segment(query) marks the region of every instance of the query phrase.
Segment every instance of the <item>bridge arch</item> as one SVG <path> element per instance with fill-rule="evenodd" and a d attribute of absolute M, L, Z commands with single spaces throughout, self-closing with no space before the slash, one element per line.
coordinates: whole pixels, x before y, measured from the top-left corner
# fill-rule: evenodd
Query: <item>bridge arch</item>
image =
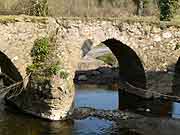
<path fill-rule="evenodd" d="M 110 49 L 113 54 L 116 58 L 118 62 L 119 69 L 119 73 L 120 81 L 123 82 L 125 81 L 131 84 L 136 87 L 146 89 L 146 76 L 144 68 L 140 58 L 136 53 L 134 49 L 123 43 L 121 41 L 114 38 L 110 38 L 101 42 L 101 41 L 96 42 L 98 43 L 102 43 Z M 89 52 L 92 48 L 93 45 L 93 41 L 89 39 L 87 41 L 86 39 L 81 48 L 83 56 Z"/>
<path fill-rule="evenodd" d="M 173 89 L 173 94 L 178 95 L 176 96 L 180 96 L 180 56 L 175 66 L 175 70 L 173 84 L 172 91 Z"/>
<path fill-rule="evenodd" d="M 22 78 L 22 77 L 18 70 L 11 60 L 9 59 L 7 55 L 6 55 L 2 52 L 0 50 L 0 67 L 1 71 L 0 69 L 1 72 L 0 72 L 3 78 L 4 78 L 3 81 L 4 85 L 11 85 L 9 84 L 17 82 L 23 79 Z M 3 77 L 3 74 L 7 75 L 9 78 L 12 78 L 10 79 L 6 78 L 8 77 Z"/>
<path fill-rule="evenodd" d="M 114 38 L 111 38 L 100 42 L 101 43 L 108 47 L 116 58 L 118 62 L 119 74 L 119 81 L 122 83 L 128 82 L 130 84 L 138 88 L 141 88 L 146 89 L 146 76 L 143 64 L 142 64 L 141 60 L 135 50 L 123 43 L 121 41 Z M 85 48 L 86 52 L 91 50 L 92 48 L 93 41 L 88 39 L 89 40 L 85 40 L 85 41 L 81 49 L 83 50 L 82 48 Z M 119 94 L 119 108 L 121 105 L 121 101 L 120 101 L 122 97 L 121 92 L 121 87 L 120 85 Z M 132 88 L 132 93 L 134 93 Z M 141 93 L 138 95 L 141 96 Z M 88 44 L 84 44 L 88 42 Z M 88 72 L 90 71 L 92 70 L 88 70 Z M 136 90 L 134 90 L 135 92 L 136 94 Z M 99 44 L 99 40 L 98 42 Z M 85 54 L 84 52 L 83 54 Z"/>
<path fill-rule="evenodd" d="M 119 71 L 120 81 L 126 81 L 135 86 L 141 88 L 146 88 L 146 78 L 145 71 L 140 59 L 134 50 L 132 49 L 128 46 L 116 39 L 112 38 L 113 39 L 109 39 L 102 42 L 103 43 L 110 49 L 117 59 L 118 61 L 119 67 Z"/>

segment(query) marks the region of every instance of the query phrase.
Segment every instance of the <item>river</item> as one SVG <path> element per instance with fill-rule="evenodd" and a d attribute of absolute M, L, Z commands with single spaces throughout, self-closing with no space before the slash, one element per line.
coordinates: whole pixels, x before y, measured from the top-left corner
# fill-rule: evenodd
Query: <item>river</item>
<path fill-rule="evenodd" d="M 128 129 L 123 129 L 117 130 L 116 125 L 114 122 L 105 120 L 101 120 L 97 118 L 92 117 L 82 120 L 67 121 L 49 122 L 45 120 L 40 119 L 31 117 L 31 116 L 20 113 L 17 112 L 5 106 L 3 101 L 1 98 L 0 107 L 0 135 L 107 135 L 111 134 L 126 135 L 139 135 L 138 133 L 134 133 L 132 132 Z M 80 106 L 87 107 L 91 107 L 99 109 L 117 109 L 118 107 L 118 92 L 112 90 L 107 87 L 101 87 L 93 85 L 94 86 L 88 86 L 84 85 L 86 86 L 76 86 L 76 94 L 75 103 L 76 107 L 82 107 Z M 167 114 L 174 112 L 172 116 L 177 119 L 180 115 L 176 112 L 179 112 L 179 104 L 174 102 L 173 107 L 176 109 L 169 110 L 168 109 Z M 151 113 L 148 111 L 152 111 L 152 108 L 143 108 L 141 105 L 140 107 L 136 107 L 138 112 Z"/>

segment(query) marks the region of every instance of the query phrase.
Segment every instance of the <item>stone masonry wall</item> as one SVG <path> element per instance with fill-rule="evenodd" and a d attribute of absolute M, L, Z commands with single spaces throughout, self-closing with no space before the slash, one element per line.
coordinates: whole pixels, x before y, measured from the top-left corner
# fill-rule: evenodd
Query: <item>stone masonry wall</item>
<path fill-rule="evenodd" d="M 58 25 L 58 43 L 60 47 L 61 52 L 67 52 L 63 55 L 66 62 L 64 63 L 70 63 L 74 65 L 71 66 L 73 74 L 76 68 L 73 66 L 76 66 L 81 55 L 81 48 L 83 44 L 86 40 L 91 40 L 94 46 L 95 46 L 104 41 L 111 38 L 114 38 L 122 42 L 127 45 L 134 50 L 141 60 L 146 72 L 147 82 L 147 88 L 152 90 L 159 91 L 163 93 L 171 92 L 172 83 L 174 68 L 175 63 L 180 55 L 180 49 L 177 49 L 180 43 L 180 28 L 176 26 L 166 25 L 162 25 L 159 23 L 137 22 L 127 22 L 119 20 L 95 20 L 91 19 L 87 20 L 80 20 L 76 19 L 72 20 L 64 19 L 61 18 L 57 19 L 50 18 L 50 20 Z"/>
<path fill-rule="evenodd" d="M 43 118 L 54 120 L 58 120 L 65 119 L 73 108 L 74 93 L 73 82 L 75 71 L 82 54 L 81 47 L 86 40 L 91 40 L 94 46 L 95 46 L 104 41 L 111 38 L 115 38 L 133 49 L 139 57 L 145 69 L 147 81 L 147 89 L 159 91 L 163 93 L 172 92 L 172 83 L 174 71 L 174 67 L 180 55 L 180 51 L 179 47 L 180 43 L 180 27 L 171 25 L 162 25 L 158 22 L 152 23 L 153 22 L 133 21 L 123 21 L 119 19 L 82 19 L 76 18 L 72 19 L 64 18 L 41 18 L 22 16 L 15 16 L 5 21 L 0 19 L 0 51 L 8 56 L 8 57 L 17 68 L 23 78 L 26 76 L 26 69 L 29 64 L 32 64 L 31 52 L 35 39 L 52 35 L 56 36 L 56 43 L 58 47 L 57 52 L 57 59 L 61 59 L 63 68 L 69 73 L 69 77 L 67 79 L 63 79 L 58 76 L 53 76 L 47 83 L 32 82 L 31 89 L 23 92 L 21 95 L 11 100 L 15 104 L 24 111 Z M 39 109 L 39 106 L 45 106 L 46 108 Z"/>

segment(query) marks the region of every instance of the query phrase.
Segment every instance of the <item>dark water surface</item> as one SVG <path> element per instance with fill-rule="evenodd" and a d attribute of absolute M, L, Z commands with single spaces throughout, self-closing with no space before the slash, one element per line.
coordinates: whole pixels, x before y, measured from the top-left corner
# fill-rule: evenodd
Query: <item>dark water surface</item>
<path fill-rule="evenodd" d="M 5 106 L 2 100 L 0 100 L 0 135 L 107 135 L 111 134 L 126 135 L 140 135 L 129 131 L 129 129 L 118 129 L 115 123 L 105 120 L 99 120 L 101 119 L 91 117 L 84 120 L 64 121 L 54 122 L 50 122 L 36 118 L 31 117 L 31 116 L 13 112 Z M 88 107 L 93 107 L 99 109 L 118 109 L 118 92 L 110 90 L 108 87 L 86 86 L 77 86 L 75 102 L 77 107 L 85 106 Z M 180 118 L 180 103 L 172 103 L 170 102 L 166 103 L 159 101 L 150 102 L 142 101 L 126 94 L 124 97 L 121 97 L 121 107 L 125 109 L 130 109 L 134 110 L 138 112 L 143 112 L 143 114 L 152 114 L 155 112 L 154 114 L 158 115 L 162 113 L 166 118 L 168 114 L 175 118 Z M 150 112 L 146 110 L 149 108 Z M 158 104 L 162 107 L 157 106 Z"/>
<path fill-rule="evenodd" d="M 0 135 L 93 135 L 110 134 L 112 129 L 113 123 L 113 122 L 102 120 L 95 118 L 90 118 L 83 120 L 66 121 L 62 122 L 50 122 L 36 118 L 30 117 L 32 116 L 21 114 L 23 113 L 16 113 L 10 109 L 5 106 L 2 100 L 0 100 Z M 89 106 L 99 108 L 109 109 L 113 109 L 117 108 L 117 102 L 118 98 L 117 96 L 117 92 L 111 91 L 105 88 L 92 87 L 88 88 L 82 87 L 77 87 L 76 100 L 76 106 Z"/>

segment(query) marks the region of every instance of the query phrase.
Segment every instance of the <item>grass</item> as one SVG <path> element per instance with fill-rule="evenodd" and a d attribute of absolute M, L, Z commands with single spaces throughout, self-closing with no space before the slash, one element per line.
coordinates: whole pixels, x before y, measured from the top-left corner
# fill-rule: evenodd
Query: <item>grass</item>
<path fill-rule="evenodd" d="M 51 65 L 48 71 L 50 75 L 59 75 L 61 78 L 66 79 L 67 79 L 67 78 L 69 74 L 61 67 L 59 62 L 55 64 L 53 64 Z"/>
<path fill-rule="evenodd" d="M 134 23 L 141 22 L 139 23 L 144 23 L 152 25 L 156 25 L 161 26 L 161 25 L 166 26 L 173 26 L 180 27 L 180 15 L 178 15 L 171 21 L 160 21 L 158 17 L 154 16 L 142 17 L 137 16 L 133 16 L 125 17 L 126 16 L 118 17 L 55 17 L 58 19 L 63 21 L 64 20 L 70 21 L 68 20 L 76 21 L 80 20 L 84 22 L 88 22 L 103 21 L 108 21 L 115 22 L 117 24 L 124 23 L 122 22 Z M 22 22 L 26 22 L 39 23 L 48 24 L 48 17 L 38 17 L 34 16 L 20 15 L 13 15 L 3 16 L 1 14 L 0 19 L 0 23 L 5 24 L 9 23 Z"/>
<path fill-rule="evenodd" d="M 180 27 L 180 23 L 179 19 L 177 19 L 175 18 L 170 21 L 160 21 L 158 17 L 154 16 L 146 16 L 148 17 L 144 16 L 143 17 L 139 16 L 131 16 L 127 17 L 123 16 L 121 17 L 56 17 L 60 20 L 64 20 L 62 21 L 67 20 L 67 21 L 71 20 L 74 21 L 78 21 L 80 20 L 84 22 L 89 22 L 104 21 L 108 21 L 113 22 L 118 25 L 119 24 L 124 23 L 122 22 L 126 22 L 130 24 L 133 23 L 143 23 L 151 25 L 155 25 L 160 26 L 167 27 L 171 26 Z"/>
<path fill-rule="evenodd" d="M 0 15 L 0 23 L 3 24 L 11 23 L 20 22 L 26 22 L 39 23 L 48 24 L 48 17 L 39 17 L 33 16 L 19 15 Z"/>
<path fill-rule="evenodd" d="M 97 59 L 101 60 L 105 63 L 112 66 L 117 64 L 117 60 L 115 56 L 111 53 L 107 53 L 101 56 L 97 57 Z"/>

